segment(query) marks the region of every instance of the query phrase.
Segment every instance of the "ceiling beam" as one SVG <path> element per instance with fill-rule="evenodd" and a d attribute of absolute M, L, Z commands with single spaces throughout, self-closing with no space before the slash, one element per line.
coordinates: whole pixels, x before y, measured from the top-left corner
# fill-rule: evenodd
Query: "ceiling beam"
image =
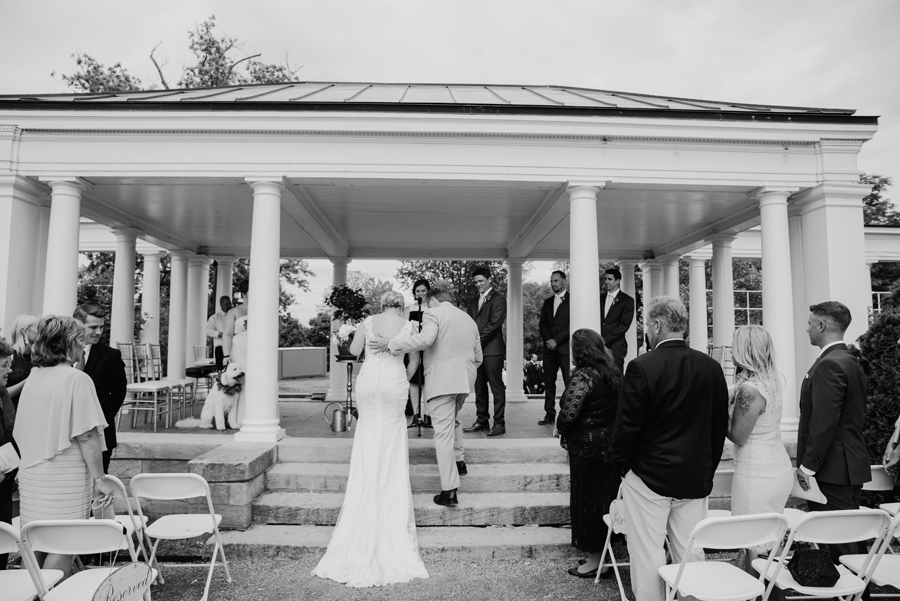
<path fill-rule="evenodd" d="M 527 258 L 540 242 L 562 222 L 569 213 L 568 196 L 565 192 L 566 184 L 564 183 L 549 191 L 535 212 L 525 225 L 513 239 L 507 249 L 507 256 L 511 258 Z"/>
<path fill-rule="evenodd" d="M 138 237 L 164 249 L 171 250 L 177 250 L 182 249 L 197 252 L 196 244 L 189 240 L 173 234 L 146 221 L 138 219 L 131 215 L 123 212 L 91 195 L 89 185 L 87 185 L 81 201 L 81 215 L 96 222 L 111 228 L 118 227 L 125 227 L 134 229 L 138 231 Z"/>
<path fill-rule="evenodd" d="M 707 245 L 710 237 L 717 234 L 736 234 L 756 226 L 760 224 L 760 211 L 758 202 L 754 201 L 747 206 L 711 224 L 702 227 L 656 248 L 647 258 L 663 258 L 669 255 L 673 258 L 680 256 Z"/>
<path fill-rule="evenodd" d="M 330 257 L 348 257 L 349 246 L 325 216 L 310 196 L 300 186 L 293 183 L 288 177 L 283 177 L 283 184 L 297 202 L 282 201 L 282 207 L 295 223 L 312 237 L 316 244 Z"/>

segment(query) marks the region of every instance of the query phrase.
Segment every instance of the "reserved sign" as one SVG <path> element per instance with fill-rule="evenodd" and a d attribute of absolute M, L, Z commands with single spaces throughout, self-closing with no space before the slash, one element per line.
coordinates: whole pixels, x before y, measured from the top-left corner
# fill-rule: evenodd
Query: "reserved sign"
<path fill-rule="evenodd" d="M 143 563 L 132 563 L 113 572 L 101 583 L 93 596 L 91 601 L 136 601 L 140 600 L 153 581 L 152 571 L 148 565 Z"/>

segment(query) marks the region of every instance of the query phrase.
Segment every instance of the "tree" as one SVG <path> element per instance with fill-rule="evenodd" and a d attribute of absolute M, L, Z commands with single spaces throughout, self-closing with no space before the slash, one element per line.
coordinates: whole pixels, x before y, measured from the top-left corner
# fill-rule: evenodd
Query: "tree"
<path fill-rule="evenodd" d="M 548 282 L 524 282 L 523 287 L 523 301 L 524 331 L 523 350 L 526 355 L 536 354 L 542 359 L 544 346 L 540 335 L 539 326 L 540 315 L 544 300 L 553 294 Z"/>
<path fill-rule="evenodd" d="M 260 54 L 238 57 L 242 44 L 235 38 L 225 35 L 217 38 L 217 18 L 213 15 L 188 32 L 189 47 L 197 62 L 186 67 L 178 80 L 179 88 L 210 88 L 239 85 L 275 83 L 292 81 L 299 68 L 292 68 L 286 61 L 285 65 L 268 64 L 255 60 Z M 129 73 L 121 63 L 116 63 L 111 67 L 106 67 L 87 53 L 76 53 L 72 55 L 78 69 L 72 74 L 60 74 L 61 79 L 70 87 L 80 92 L 103 93 L 121 92 L 157 88 L 156 83 L 144 88 L 141 80 Z M 170 88 L 161 63 L 154 55 L 158 47 L 151 50 L 149 57 L 159 75 L 159 85 L 166 89 Z"/>
<path fill-rule="evenodd" d="M 367 302 L 366 307 L 368 314 L 376 314 L 380 312 L 380 299 L 383 294 L 393 289 L 392 282 L 377 279 L 365 272 L 353 270 L 348 272 L 347 279 L 347 285 L 360 291 L 365 297 Z"/>
<path fill-rule="evenodd" d="M 863 198 L 864 224 L 868 226 L 885 226 L 900 227 L 900 213 L 894 207 L 893 203 L 882 195 L 892 184 L 892 178 L 874 174 L 860 173 L 860 183 L 872 186 L 871 192 Z"/>
<path fill-rule="evenodd" d="M 477 267 L 484 266 L 491 271 L 494 288 L 502 294 L 506 294 L 507 282 L 507 264 L 503 261 L 476 262 L 472 261 L 446 261 L 422 260 L 420 261 L 402 261 L 396 276 L 403 285 L 411 289 L 415 280 L 423 278 L 432 283 L 440 279 L 447 280 L 452 286 L 456 299 L 456 304 L 464 309 L 470 301 L 478 297 L 478 293 L 472 282 L 471 272 Z M 523 275 L 527 271 L 523 266 Z"/>

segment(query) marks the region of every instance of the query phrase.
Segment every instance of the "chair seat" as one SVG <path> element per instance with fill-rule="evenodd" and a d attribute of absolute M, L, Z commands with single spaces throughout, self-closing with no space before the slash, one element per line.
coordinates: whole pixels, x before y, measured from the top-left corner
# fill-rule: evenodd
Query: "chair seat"
<path fill-rule="evenodd" d="M 837 568 L 840 575 L 838 582 L 832 587 L 805 587 L 796 582 L 786 567 L 779 571 L 776 582 L 777 586 L 782 589 L 793 589 L 804 595 L 829 598 L 857 593 L 865 588 L 862 580 L 840 564 Z M 765 568 L 766 559 L 757 558 L 751 562 L 752 567 L 759 573 Z M 775 571 L 777 560 L 773 560 L 766 578 Z"/>
<path fill-rule="evenodd" d="M 165 391 L 171 389 L 171 384 L 164 381 L 144 381 L 146 382 L 128 384 L 126 387 L 126 391 L 132 393 L 149 393 Z"/>
<path fill-rule="evenodd" d="M 10 601 L 30 601 L 37 596 L 34 584 L 28 571 L 24 567 L 21 569 L 0 571 L 0 591 L 2 591 L 2 599 Z M 47 586 L 52 586 L 62 579 L 63 574 L 61 570 L 43 569 L 41 571 L 44 580 Z"/>
<path fill-rule="evenodd" d="M 176 514 L 161 517 L 145 528 L 145 532 L 148 537 L 162 539 L 182 539 L 212 533 L 214 526 L 208 514 Z M 221 523 L 222 518 L 221 514 L 215 514 L 215 527 Z"/>
<path fill-rule="evenodd" d="M 162 381 L 178 386 L 195 385 L 195 378 L 164 378 Z"/>
<path fill-rule="evenodd" d="M 120 568 L 97 568 L 84 570 L 73 575 L 49 591 L 44 597 L 45 601 L 90 601 L 99 586 L 111 573 Z M 159 572 L 155 569 L 151 569 L 152 579 L 154 582 Z"/>
<path fill-rule="evenodd" d="M 879 586 L 891 586 L 896 588 L 900 588 L 900 555 L 884 555 L 879 562 L 873 574 L 872 581 Z M 858 574 L 867 556 L 863 554 L 855 554 L 853 555 L 844 555 L 840 557 L 840 562 Z"/>
<path fill-rule="evenodd" d="M 894 503 L 887 503 L 879 505 L 879 508 L 887 512 L 892 516 L 896 516 L 900 511 L 900 502 L 896 502 Z"/>
<path fill-rule="evenodd" d="M 730 564 L 710 561 L 711 562 L 694 562 L 685 564 L 678 588 L 680 598 L 689 595 L 709 601 L 719 600 L 724 601 L 740 601 L 760 596 L 764 593 L 765 587 L 758 579 L 754 578 L 742 570 Z M 669 564 L 658 569 L 659 573 L 669 586 L 673 585 L 681 564 Z"/>

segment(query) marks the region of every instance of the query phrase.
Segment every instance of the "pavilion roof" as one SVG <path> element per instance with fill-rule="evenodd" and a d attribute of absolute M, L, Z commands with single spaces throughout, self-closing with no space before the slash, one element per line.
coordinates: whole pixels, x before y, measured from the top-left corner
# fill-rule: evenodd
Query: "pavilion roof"
<path fill-rule="evenodd" d="M 461 112 L 491 114 L 545 114 L 553 112 L 567 114 L 599 114 L 704 119 L 756 119 L 834 121 L 869 119 L 864 117 L 853 117 L 855 110 L 845 109 L 768 105 L 695 99 L 573 87 L 545 85 L 421 84 L 325 82 L 296 82 L 195 89 L 154 90 L 110 93 L 44 94 L 0 95 L 0 107 L 16 109 L 41 109 L 166 110 L 311 110 L 421 112 Z"/>

